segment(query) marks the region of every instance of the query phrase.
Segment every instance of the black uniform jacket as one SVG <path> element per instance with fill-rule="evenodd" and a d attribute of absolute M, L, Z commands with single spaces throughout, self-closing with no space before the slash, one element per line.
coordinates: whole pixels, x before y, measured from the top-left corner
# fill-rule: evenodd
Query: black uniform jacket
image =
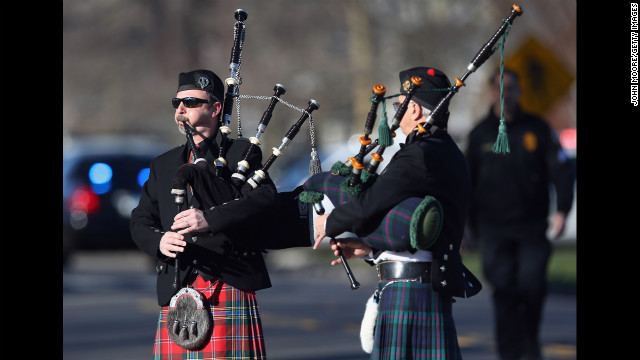
<path fill-rule="evenodd" d="M 460 249 L 464 230 L 466 213 L 469 205 L 471 185 L 469 173 L 465 157 L 447 132 L 438 128 L 432 134 L 425 137 L 416 137 L 414 133 L 408 135 L 406 143 L 394 156 L 372 186 L 348 202 L 336 207 L 331 213 L 326 222 L 326 232 L 328 237 L 335 237 L 346 231 L 354 233 L 359 236 L 365 236 L 375 230 L 387 212 L 400 202 L 410 197 L 422 197 L 430 195 L 439 200 L 443 208 L 444 218 L 440 236 L 429 250 L 433 252 L 432 271 L 432 287 L 437 291 L 456 297 L 469 297 L 481 290 L 481 284 L 462 263 Z"/>
<path fill-rule="evenodd" d="M 158 305 L 166 306 L 179 288 L 188 285 L 196 271 L 206 280 L 216 278 L 238 289 L 251 291 L 271 287 L 271 283 L 261 251 L 249 250 L 242 243 L 249 240 L 242 235 L 242 229 L 252 226 L 253 222 L 257 221 L 262 213 L 271 210 L 277 194 L 276 188 L 268 177 L 255 189 L 246 193 L 238 199 L 216 206 L 212 209 L 203 208 L 193 196 L 188 196 L 190 205 L 203 210 L 211 230 L 205 233 L 192 233 L 185 236 L 187 245 L 179 257 L 181 283 L 176 290 L 173 286 L 175 271 L 175 259 L 163 255 L 159 250 L 160 239 L 165 232 L 170 231 L 173 220 L 178 211 L 174 195 L 171 194 L 172 183 L 178 167 L 187 162 L 189 146 L 183 145 L 172 149 L 154 159 L 151 164 L 149 178 L 145 185 L 138 205 L 132 212 L 130 227 L 133 240 L 142 251 L 156 259 Z M 225 157 L 228 164 L 221 177 L 228 180 L 250 144 L 248 139 L 233 139 Z M 206 140 L 197 145 L 210 165 L 218 156 L 218 146 L 215 141 Z M 255 150 L 249 162 L 252 169 L 260 169 L 262 157 L 260 149 Z"/>
<path fill-rule="evenodd" d="M 571 208 L 573 199 L 574 172 L 573 165 L 562 149 L 556 135 L 544 120 L 534 115 L 523 112 L 518 108 L 514 115 L 514 121 L 506 123 L 510 150 L 509 154 L 496 154 L 491 150 L 498 133 L 499 119 L 490 111 L 486 118 L 482 121 L 470 132 L 466 154 L 472 177 L 472 205 L 470 211 L 470 225 L 475 229 L 477 222 L 498 226 L 531 221 L 547 222 L 550 206 L 550 184 L 554 184 L 555 194 L 555 208 L 567 214 Z"/>

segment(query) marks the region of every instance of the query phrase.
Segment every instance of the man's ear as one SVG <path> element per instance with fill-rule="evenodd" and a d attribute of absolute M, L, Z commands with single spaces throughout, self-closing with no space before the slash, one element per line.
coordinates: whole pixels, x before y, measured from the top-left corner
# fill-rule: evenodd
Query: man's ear
<path fill-rule="evenodd" d="M 217 111 L 214 111 L 212 118 L 219 118 L 223 117 L 221 115 L 219 116 L 222 110 L 222 105 L 220 102 L 216 102 L 212 105 L 216 108 Z"/>
<path fill-rule="evenodd" d="M 416 122 L 420 120 L 422 117 L 422 110 L 421 106 L 417 103 L 413 101 L 411 101 L 410 103 L 409 101 L 409 106 L 407 111 L 410 111 L 410 116 L 412 121 Z"/>

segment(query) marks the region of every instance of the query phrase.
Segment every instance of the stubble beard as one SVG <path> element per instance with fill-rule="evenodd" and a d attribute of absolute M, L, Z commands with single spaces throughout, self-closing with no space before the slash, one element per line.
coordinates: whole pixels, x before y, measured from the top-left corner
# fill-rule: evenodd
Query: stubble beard
<path fill-rule="evenodd" d="M 184 120 L 188 125 L 189 123 L 189 119 L 186 117 L 182 115 L 178 115 L 176 119 L 178 122 L 177 127 L 180 134 L 185 135 L 186 135 L 186 131 L 181 125 Z"/>

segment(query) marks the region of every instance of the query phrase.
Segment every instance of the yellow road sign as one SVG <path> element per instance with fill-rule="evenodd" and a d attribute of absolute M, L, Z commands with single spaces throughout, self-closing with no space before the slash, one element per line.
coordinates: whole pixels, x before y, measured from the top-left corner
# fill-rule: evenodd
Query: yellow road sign
<path fill-rule="evenodd" d="M 574 76 L 556 56 L 552 51 L 541 44 L 534 38 L 529 38 L 523 42 L 521 46 L 509 57 L 505 61 L 505 66 L 513 69 L 519 73 L 521 79 L 520 83 L 523 91 L 520 103 L 523 109 L 537 114 L 543 116 L 548 109 L 561 97 L 564 95 L 574 81 Z"/>

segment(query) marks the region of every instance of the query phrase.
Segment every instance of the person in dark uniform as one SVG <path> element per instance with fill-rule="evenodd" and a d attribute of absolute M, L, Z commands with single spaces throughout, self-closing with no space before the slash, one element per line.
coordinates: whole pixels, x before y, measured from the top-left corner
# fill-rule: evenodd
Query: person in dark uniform
<path fill-rule="evenodd" d="M 466 153 L 471 173 L 473 194 L 468 226 L 481 249 L 484 276 L 493 290 L 495 333 L 498 352 L 501 360 L 530 359 L 542 359 L 539 333 L 547 287 L 546 280 L 548 263 L 552 250 L 547 233 L 555 240 L 564 233 L 566 217 L 572 206 L 574 177 L 572 165 L 551 128 L 542 118 L 522 111 L 518 103 L 521 92 L 516 71 L 504 69 L 503 82 L 504 116 L 507 129 L 510 153 L 496 155 L 492 150 L 501 116 L 500 93 L 500 73 L 499 68 L 490 78 L 491 93 L 494 101 L 488 113 L 469 133 Z M 554 212 L 550 216 L 550 183 L 555 189 Z"/>
<path fill-rule="evenodd" d="M 446 75 L 440 70 L 428 67 L 417 67 L 399 72 L 401 91 L 406 93 L 411 76 L 419 76 L 424 82 L 411 100 L 399 128 L 408 137 L 372 185 L 355 197 L 314 220 L 316 248 L 325 237 L 334 238 L 345 232 L 355 233 L 359 239 L 339 239 L 332 247 L 335 251 L 339 245 L 343 250 L 345 258 L 362 257 L 376 264 L 380 280 L 377 293 L 378 310 L 371 359 L 462 359 L 452 313 L 453 297 L 471 297 L 481 290 L 480 282 L 463 266 L 460 249 L 470 197 L 471 183 L 467 164 L 463 154 L 446 130 L 449 114 L 446 109 L 441 121 L 426 136 L 418 134 L 417 125 L 424 125 L 428 116 L 446 94 L 451 85 Z M 383 218 L 395 205 L 408 198 L 432 196 L 441 203 L 444 216 L 440 233 L 434 245 L 425 250 L 412 249 L 407 251 L 397 252 L 374 248 L 362 240 L 378 226 Z M 401 94 L 398 99 L 402 103 L 407 96 Z"/>
<path fill-rule="evenodd" d="M 151 163 L 149 179 L 144 185 L 138 206 L 132 210 L 130 228 L 134 242 L 142 251 L 155 259 L 157 275 L 157 299 L 161 309 L 155 338 L 154 359 L 165 359 L 187 355 L 210 359 L 264 359 L 266 356 L 261 321 L 255 291 L 272 286 L 261 252 L 243 246 L 243 239 L 238 230 L 249 226 L 262 214 L 271 210 L 277 194 L 274 184 L 268 177 L 255 189 L 234 200 L 210 206 L 199 203 L 189 190 L 186 195 L 188 207 L 179 212 L 172 192 L 172 183 L 179 167 L 189 162 L 192 150 L 187 142 L 155 158 Z M 179 74 L 177 94 L 172 103 L 175 110 L 174 120 L 180 132 L 184 134 L 184 122 L 192 129 L 193 139 L 200 154 L 211 165 L 218 156 L 221 136 L 219 132 L 221 111 L 224 95 L 223 82 L 210 70 L 196 70 Z M 169 303 L 176 292 L 183 287 L 195 289 L 204 295 L 213 319 L 211 337 L 200 350 L 187 350 L 173 343 L 167 334 L 166 323 Z M 246 139 L 228 139 L 231 143 L 226 154 L 227 164 L 237 164 L 251 143 Z M 262 154 L 259 150 L 253 152 L 249 162 L 253 169 L 261 169 Z M 225 167 L 219 176 L 230 184 L 231 169 Z M 179 255 L 179 283 L 176 288 L 173 284 L 176 272 L 175 262 Z M 223 192 L 231 189 L 222 187 L 218 190 Z M 222 194 L 233 198 L 238 194 Z"/>

